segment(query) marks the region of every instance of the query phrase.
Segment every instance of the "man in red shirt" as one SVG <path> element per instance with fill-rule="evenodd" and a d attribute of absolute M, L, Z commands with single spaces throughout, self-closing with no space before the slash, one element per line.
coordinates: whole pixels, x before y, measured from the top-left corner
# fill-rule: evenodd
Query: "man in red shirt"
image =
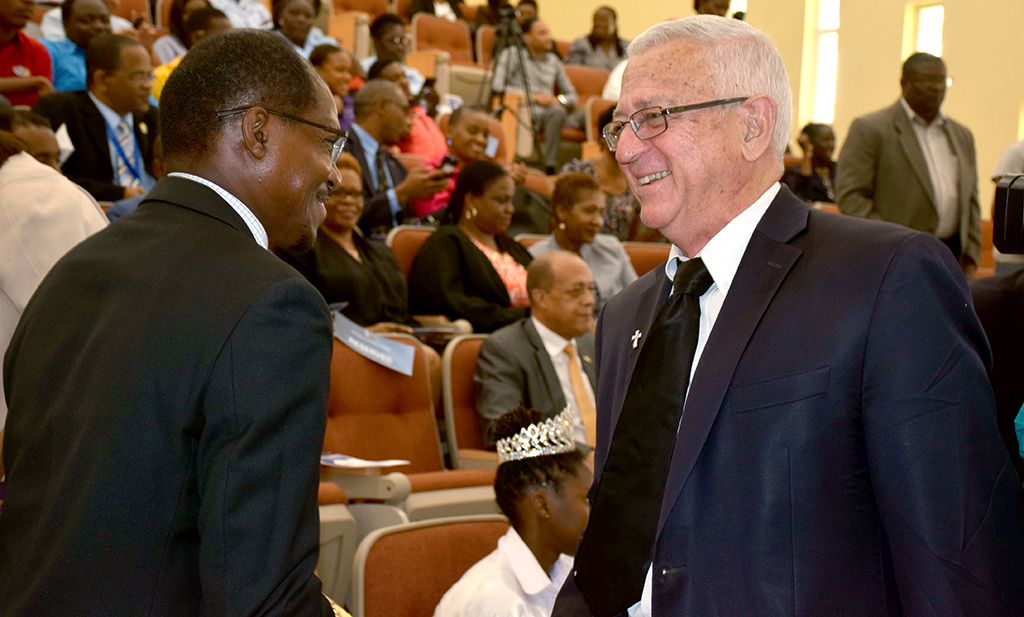
<path fill-rule="evenodd" d="M 0 0 L 0 94 L 4 95 L 14 105 L 33 105 L 39 96 L 53 91 L 51 62 L 48 52 L 44 46 L 21 31 L 32 16 L 35 4 L 33 0 Z"/>

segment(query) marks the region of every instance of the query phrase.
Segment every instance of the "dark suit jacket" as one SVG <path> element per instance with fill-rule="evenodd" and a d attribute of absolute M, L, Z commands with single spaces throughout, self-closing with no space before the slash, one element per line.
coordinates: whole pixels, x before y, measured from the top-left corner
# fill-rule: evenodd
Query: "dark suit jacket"
<path fill-rule="evenodd" d="M 487 258 L 456 225 L 445 225 L 438 228 L 426 241 L 417 255 L 409 277 L 410 312 L 414 315 L 444 315 L 452 320 L 462 318 L 468 320 L 473 326 L 475 332 L 488 333 L 529 315 L 528 307 L 513 307 L 507 290 L 499 275 Z M 520 264 L 527 267 L 533 259 L 527 250 L 509 237 L 502 235 L 497 237 L 499 248 L 508 253 Z"/>
<path fill-rule="evenodd" d="M 531 319 L 524 318 L 494 332 L 482 343 L 475 372 L 477 410 L 484 422 L 484 438 L 488 445 L 494 445 L 493 429 L 495 421 L 505 413 L 521 404 L 541 412 L 545 418 L 554 417 L 566 407 L 565 397 L 550 357 Z M 596 384 L 594 357 L 594 336 L 588 332 L 576 339 L 581 365 L 592 385 Z"/>
<path fill-rule="evenodd" d="M 1024 482 L 1024 462 L 1020 456 L 1018 442 L 1014 427 L 1014 420 L 1024 404 L 1024 269 L 1008 275 L 977 279 L 970 284 L 976 311 L 989 339 L 993 355 L 991 378 L 995 397 L 999 429 L 1010 457 Z"/>
<path fill-rule="evenodd" d="M 87 91 L 54 93 L 40 98 L 33 110 L 49 119 L 55 131 L 62 124 L 67 125 L 68 134 L 76 150 L 63 165 L 62 170 L 67 177 L 83 187 L 99 201 L 116 201 L 124 198 L 124 187 L 114 184 L 114 174 L 104 120 L 99 110 L 89 97 Z M 152 175 L 152 148 L 158 133 L 158 111 L 151 107 L 143 117 L 134 114 L 134 133 L 143 157 L 146 171 Z"/>
<path fill-rule="evenodd" d="M 1019 527 L 1019 487 L 996 428 L 992 393 L 986 375 L 989 351 L 958 266 L 944 246 L 933 237 L 896 226 L 811 210 L 783 187 L 753 233 L 697 367 L 686 399 L 664 495 L 653 556 L 653 614 L 666 616 L 753 615 L 790 616 L 1021 615 L 1024 608 L 1024 564 Z M 598 418 L 596 469 L 603 468 L 632 371 L 659 368 L 634 366 L 639 351 L 630 344 L 635 329 L 647 333 L 671 288 L 663 268 L 657 268 L 608 302 L 597 326 Z M 553 615 L 586 614 L 586 605 L 570 576 Z"/>
<path fill-rule="evenodd" d="M 366 155 L 358 135 L 354 130 L 350 130 L 343 150 L 354 156 L 361 165 L 364 194 L 364 210 L 359 222 L 360 227 L 366 235 L 383 235 L 394 226 L 388 196 L 377 191 L 377 180 L 375 176 L 371 177 L 367 163 Z M 407 169 L 390 153 L 386 153 L 385 157 L 394 187 L 400 184 L 407 176 Z M 408 214 L 408 204 L 400 204 L 402 210 L 397 217 L 399 224 Z"/>
<path fill-rule="evenodd" d="M 901 104 L 898 100 L 895 105 L 854 120 L 839 156 L 835 177 L 835 191 L 839 207 L 846 214 L 892 222 L 934 234 L 938 223 L 936 200 L 925 158 L 911 123 Z M 959 181 L 958 206 L 960 215 L 959 234 L 961 252 L 977 265 L 981 252 L 980 213 L 975 149 L 973 137 L 969 129 L 947 117 L 946 129 L 957 161 Z"/>
<path fill-rule="evenodd" d="M 71 250 L 49 273 L 26 308 L 5 360 L 4 380 L 9 406 L 4 446 L 9 488 L 0 524 L 0 602 L 4 614 L 161 615 L 330 615 L 314 573 L 318 551 L 318 462 L 325 426 L 332 339 L 327 307 L 318 292 L 295 271 L 256 243 L 241 219 L 214 191 L 189 180 L 169 176 L 158 182 L 140 208 Z"/>

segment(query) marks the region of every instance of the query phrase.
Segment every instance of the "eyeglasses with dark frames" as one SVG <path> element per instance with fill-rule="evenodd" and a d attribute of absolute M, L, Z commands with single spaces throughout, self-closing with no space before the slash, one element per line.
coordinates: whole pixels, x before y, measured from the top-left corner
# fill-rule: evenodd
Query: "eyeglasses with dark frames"
<path fill-rule="evenodd" d="M 336 164 L 347 138 L 347 133 L 339 129 L 319 124 L 297 116 L 264 108 L 267 113 L 289 120 L 309 125 L 335 135 L 337 137 L 332 144 L 330 159 L 332 165 Z M 247 106 L 238 108 L 215 112 L 218 118 L 244 113 L 258 106 Z"/>
<path fill-rule="evenodd" d="M 603 128 L 602 135 L 610 151 L 615 152 L 624 127 L 629 125 L 640 140 L 647 140 L 662 134 L 668 129 L 668 116 L 696 110 L 742 102 L 746 101 L 750 97 L 735 97 L 737 98 L 722 99 L 694 104 L 664 108 L 657 106 L 647 107 L 632 114 L 626 122 L 619 121 L 611 122 Z"/>

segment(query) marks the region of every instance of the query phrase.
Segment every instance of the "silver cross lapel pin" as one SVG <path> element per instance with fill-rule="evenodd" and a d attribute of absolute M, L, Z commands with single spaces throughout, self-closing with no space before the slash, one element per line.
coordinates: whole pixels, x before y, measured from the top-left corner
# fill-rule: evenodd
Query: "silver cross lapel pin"
<path fill-rule="evenodd" d="M 640 337 L 641 338 L 642 334 L 640 330 L 636 330 L 634 334 L 633 334 L 631 338 L 632 342 L 632 348 L 637 348 Z"/>

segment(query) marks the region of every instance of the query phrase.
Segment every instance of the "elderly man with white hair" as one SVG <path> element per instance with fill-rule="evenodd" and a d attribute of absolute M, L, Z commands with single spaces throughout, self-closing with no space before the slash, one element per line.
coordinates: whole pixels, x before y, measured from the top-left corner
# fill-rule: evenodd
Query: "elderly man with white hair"
<path fill-rule="evenodd" d="M 596 350 L 598 367 L 596 468 L 590 521 L 553 615 L 782 616 L 1021 615 L 1024 610 L 1024 577 L 1016 477 L 996 429 L 993 396 L 985 371 L 991 356 L 959 266 L 937 238 L 899 226 L 814 211 L 778 183 L 790 122 L 790 93 L 784 63 L 768 38 L 742 21 L 699 16 L 653 26 L 631 44 L 616 114 L 603 134 L 643 206 L 642 220 L 675 244 L 668 261 L 607 302 L 599 320 Z"/>

